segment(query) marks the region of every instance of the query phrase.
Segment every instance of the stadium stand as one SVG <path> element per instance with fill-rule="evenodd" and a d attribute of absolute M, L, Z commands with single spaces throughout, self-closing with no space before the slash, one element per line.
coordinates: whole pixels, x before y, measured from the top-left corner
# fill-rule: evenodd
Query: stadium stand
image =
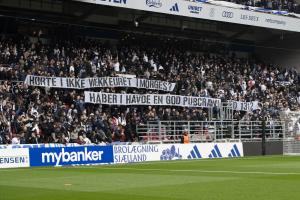
<path fill-rule="evenodd" d="M 177 86 L 171 94 L 220 98 L 224 102 L 228 100 L 245 101 L 260 101 L 262 108 L 249 113 L 241 111 L 235 111 L 233 116 L 236 121 L 249 120 L 259 120 L 263 113 L 269 119 L 278 120 L 280 116 L 280 111 L 300 111 L 300 74 L 295 71 L 271 65 L 259 60 L 239 58 L 233 54 L 221 43 L 216 43 L 203 40 L 200 45 L 191 40 L 168 38 L 157 39 L 156 37 L 134 34 L 124 34 L 115 45 L 94 39 L 79 38 L 72 40 L 59 41 L 52 38 L 43 43 L 43 31 L 37 31 L 31 37 L 12 35 L 3 36 L 0 43 L 1 53 L 0 62 L 0 78 L 2 82 L 0 89 L 1 109 L 0 118 L 0 144 L 21 143 L 77 143 L 81 144 L 96 143 L 109 143 L 113 141 L 138 141 L 136 126 L 150 121 L 163 120 L 191 120 L 208 121 L 208 110 L 204 108 L 176 108 L 164 106 L 131 106 L 95 105 L 84 103 L 84 93 L 80 90 L 31 87 L 23 83 L 27 74 L 47 76 L 74 77 L 116 76 L 118 74 L 129 74 L 141 77 L 176 82 Z M 98 91 L 128 93 L 146 93 L 144 89 L 120 88 L 93 89 L 93 91 Z M 153 90 L 149 93 L 167 93 L 160 91 Z"/>

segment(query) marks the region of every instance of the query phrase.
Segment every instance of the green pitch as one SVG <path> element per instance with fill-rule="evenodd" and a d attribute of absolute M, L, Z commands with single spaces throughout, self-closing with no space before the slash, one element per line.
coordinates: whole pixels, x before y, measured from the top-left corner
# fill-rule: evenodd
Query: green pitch
<path fill-rule="evenodd" d="M 141 164 L 72 167 L 64 168 L 48 168 L 4 169 L 0 169 L 0 200 L 13 200 L 11 199 L 30 200 L 105 200 L 140 200 L 144 199 L 155 200 L 177 200 L 175 199 L 196 200 L 200 199 L 207 200 L 293 200 L 300 199 L 300 157 L 286 157 L 278 156 L 276 157 L 253 157 L 237 159 L 210 159 L 187 161 L 153 162 Z"/>

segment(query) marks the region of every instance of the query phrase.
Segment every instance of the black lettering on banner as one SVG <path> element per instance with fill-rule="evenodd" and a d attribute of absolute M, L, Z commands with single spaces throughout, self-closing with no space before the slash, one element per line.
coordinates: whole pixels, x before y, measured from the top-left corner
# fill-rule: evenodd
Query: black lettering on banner
<path fill-rule="evenodd" d="M 131 102 L 131 95 L 125 95 L 126 99 L 125 97 L 126 101 L 125 103 L 126 105 L 131 103 L 128 102 Z"/>
<path fill-rule="evenodd" d="M 137 82 L 139 82 L 138 85 L 138 87 L 143 88 L 147 88 L 146 85 L 146 79 L 137 79 Z"/>
<path fill-rule="evenodd" d="M 63 78 L 60 78 L 60 86 L 63 87 Z"/>
<path fill-rule="evenodd" d="M 202 98 L 202 106 L 204 107 L 208 107 L 207 103 L 207 99 L 206 98 Z"/>
<path fill-rule="evenodd" d="M 183 105 L 188 105 L 189 104 L 188 101 L 188 97 L 186 96 L 184 96 L 182 101 Z"/>
<path fill-rule="evenodd" d="M 81 82 L 82 84 L 81 80 L 76 78 L 77 79 L 72 79 L 74 80 L 75 88 L 80 88 L 78 89 L 82 88 Z"/>
<path fill-rule="evenodd" d="M 103 104 L 134 105 L 164 105 L 177 106 L 200 107 L 220 107 L 220 99 L 209 98 L 201 97 L 181 96 L 177 95 L 167 95 L 145 94 L 130 94 L 108 93 L 95 93 L 86 91 L 85 94 L 86 102 L 89 103 L 89 102 Z M 250 109 L 250 105 L 255 104 L 253 103 L 232 102 L 229 105 L 235 104 L 238 110 Z"/>
<path fill-rule="evenodd" d="M 110 77 L 108 78 L 109 86 L 113 86 L 114 84 L 114 79 Z"/>
<path fill-rule="evenodd" d="M 241 110 L 245 110 L 244 105 L 244 103 L 242 102 L 240 103 L 241 109 Z"/>
<path fill-rule="evenodd" d="M 166 96 L 166 101 L 168 105 L 180 105 L 181 100 L 180 96 Z"/>
<path fill-rule="evenodd" d="M 104 87 L 105 86 L 104 83 L 104 78 L 96 78 L 94 84 L 95 82 L 94 87 Z"/>
<path fill-rule="evenodd" d="M 169 91 L 172 91 L 173 89 L 173 85 L 175 84 L 167 82 L 169 85 Z"/>
<path fill-rule="evenodd" d="M 232 102 L 232 108 L 233 110 L 237 110 L 237 102 Z"/>
<path fill-rule="evenodd" d="M 127 79 L 128 83 L 129 88 L 131 85 L 131 78 L 124 78 Z M 138 82 L 138 81 L 137 80 L 137 82 Z M 138 87 L 138 86 L 137 85 L 137 87 Z"/>
<path fill-rule="evenodd" d="M 135 105 L 144 104 L 149 105 L 151 104 L 150 99 L 150 95 L 144 95 L 134 94 L 132 95 L 126 95 L 126 104 L 137 104 Z"/>
<path fill-rule="evenodd" d="M 98 104 L 102 104 L 102 100 L 101 95 L 102 97 L 101 93 L 99 94 L 97 94 L 97 98 L 96 101 Z"/>
<path fill-rule="evenodd" d="M 208 103 L 206 104 L 210 107 L 213 107 L 213 103 L 212 99 L 208 99 Z"/>
<path fill-rule="evenodd" d="M 103 77 L 105 78 L 101 78 L 102 82 L 102 86 L 105 87 L 109 86 L 108 82 L 107 77 Z"/>
<path fill-rule="evenodd" d="M 28 75 L 26 77 L 25 83 L 31 86 L 51 87 L 72 88 L 80 89 L 100 87 L 133 87 L 149 89 L 154 89 L 158 90 L 171 91 L 174 89 L 175 83 L 170 83 L 166 81 L 152 80 L 132 78 L 122 77 L 105 77 L 87 78 L 83 78 L 57 77 L 48 77 Z"/>
<path fill-rule="evenodd" d="M 47 78 L 43 77 L 42 80 L 42 84 L 45 86 L 47 86 L 46 82 Z"/>
<path fill-rule="evenodd" d="M 155 94 L 153 99 L 155 100 L 153 100 L 155 105 L 162 105 L 163 103 L 163 96 L 156 95 Z"/>
<path fill-rule="evenodd" d="M 57 85 L 56 78 L 54 77 L 52 78 L 51 79 L 52 83 L 51 84 L 52 87 L 56 87 Z"/>
<path fill-rule="evenodd" d="M 127 84 L 126 79 L 127 78 L 121 77 L 119 79 L 118 77 L 120 84 L 121 85 L 126 87 L 130 87 L 131 86 Z"/>
<path fill-rule="evenodd" d="M 162 82 L 162 85 L 160 89 L 164 90 L 168 90 L 168 82 L 164 82 L 166 81 Z"/>
<path fill-rule="evenodd" d="M 74 79 L 70 78 L 66 78 L 67 87 L 72 87 L 73 88 L 75 86 Z"/>
<path fill-rule="evenodd" d="M 89 102 L 94 103 L 102 103 L 97 101 L 96 102 L 95 93 L 90 92 L 89 95 Z M 97 96 L 98 96 L 98 95 L 97 94 Z"/>
<path fill-rule="evenodd" d="M 111 99 L 112 101 L 112 103 L 116 104 L 117 102 L 117 95 L 115 94 L 113 94 Z"/>
<path fill-rule="evenodd" d="M 192 106 L 198 106 L 196 107 L 200 106 L 201 108 L 201 98 L 197 98 L 196 96 L 196 98 L 192 98 L 193 101 Z"/>
<path fill-rule="evenodd" d="M 27 84 L 31 85 L 35 85 L 35 77 L 33 76 L 28 76 L 28 79 L 26 79 L 30 81 L 27 81 Z"/>
<path fill-rule="evenodd" d="M 216 107 L 220 107 L 221 102 L 220 99 L 213 99 L 214 103 L 215 108 Z"/>
<path fill-rule="evenodd" d="M 96 78 L 89 78 L 88 81 L 90 87 L 95 87 L 96 86 L 97 79 Z M 99 80 L 99 79 L 98 79 Z M 98 82 L 99 82 L 99 81 Z"/>
<path fill-rule="evenodd" d="M 250 110 L 249 109 L 249 103 L 247 102 L 241 102 L 241 110 L 246 111 Z"/>
<path fill-rule="evenodd" d="M 147 81 L 150 82 L 150 87 L 147 88 L 153 88 L 154 89 L 158 87 L 158 84 L 156 80 L 152 81 Z"/>
<path fill-rule="evenodd" d="M 101 93 L 101 97 L 103 105 L 104 104 L 106 104 L 108 100 L 106 99 L 108 99 L 108 95 L 104 93 Z"/>
<path fill-rule="evenodd" d="M 102 99 L 102 104 L 115 104 L 119 103 L 117 101 L 117 95 L 115 94 L 105 93 L 101 93 Z"/>

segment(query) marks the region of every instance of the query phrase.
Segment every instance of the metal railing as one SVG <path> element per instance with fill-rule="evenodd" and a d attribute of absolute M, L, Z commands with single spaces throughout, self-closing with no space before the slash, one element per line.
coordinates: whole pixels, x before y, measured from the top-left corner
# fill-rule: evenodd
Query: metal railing
<path fill-rule="evenodd" d="M 189 134 L 191 142 L 205 142 L 222 141 L 235 140 L 248 141 L 261 140 L 261 136 L 263 130 L 261 121 L 148 121 L 147 124 L 141 124 L 137 126 L 136 130 L 140 141 L 152 143 L 176 143 L 180 142 L 183 132 L 187 131 Z M 285 126 L 284 122 L 280 121 L 266 121 L 266 125 L 265 130 L 267 140 L 281 140 L 286 137 L 285 130 Z"/>

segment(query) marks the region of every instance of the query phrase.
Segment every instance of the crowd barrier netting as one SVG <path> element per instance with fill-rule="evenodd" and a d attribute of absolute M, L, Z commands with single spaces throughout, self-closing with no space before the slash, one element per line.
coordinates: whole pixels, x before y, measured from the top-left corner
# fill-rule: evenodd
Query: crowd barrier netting
<path fill-rule="evenodd" d="M 242 143 L 238 142 L 239 143 L 202 143 L 180 144 L 145 144 L 123 145 L 101 145 L 79 146 L 74 144 L 69 146 L 49 144 L 45 145 L 10 145 L 3 148 L 3 145 L 0 149 L 0 168 L 36 167 L 41 166 L 57 166 L 80 165 L 94 165 L 107 164 L 130 163 L 153 161 L 180 160 L 212 158 L 219 158 L 242 157 L 244 156 Z"/>

